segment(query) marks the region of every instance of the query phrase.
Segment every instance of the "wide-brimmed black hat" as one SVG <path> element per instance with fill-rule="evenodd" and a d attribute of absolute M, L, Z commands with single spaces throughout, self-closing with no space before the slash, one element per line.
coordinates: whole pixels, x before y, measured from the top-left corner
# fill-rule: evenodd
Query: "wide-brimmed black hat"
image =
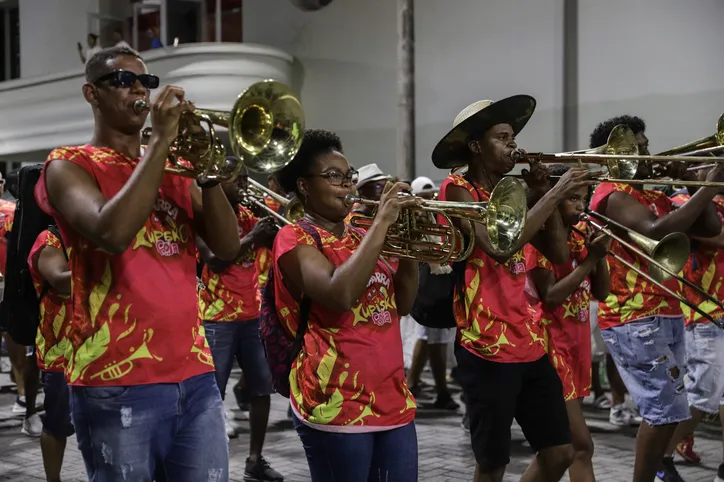
<path fill-rule="evenodd" d="M 472 134 L 484 132 L 494 125 L 505 123 L 511 125 L 516 136 L 522 130 L 535 110 L 536 102 L 532 96 L 520 94 L 506 98 L 499 101 L 483 100 L 470 104 L 457 115 L 453 124 L 453 129 L 446 134 L 433 150 L 432 159 L 435 166 L 442 169 L 448 169 L 465 165 L 469 162 L 471 154 L 467 144 L 469 138 Z"/>

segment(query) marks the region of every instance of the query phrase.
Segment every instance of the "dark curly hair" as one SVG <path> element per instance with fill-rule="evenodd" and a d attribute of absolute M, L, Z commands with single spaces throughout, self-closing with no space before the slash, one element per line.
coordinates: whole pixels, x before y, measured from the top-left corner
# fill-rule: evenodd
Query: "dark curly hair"
<path fill-rule="evenodd" d="M 111 70 L 108 64 L 113 60 L 121 56 L 131 56 L 143 61 L 143 59 L 137 51 L 125 46 L 116 46 L 101 50 L 96 53 L 88 59 L 85 68 L 85 76 L 86 82 L 92 82 L 99 77 L 111 72 Z"/>
<path fill-rule="evenodd" d="M 333 132 L 321 129 L 310 129 L 305 132 L 302 144 L 299 150 L 292 161 L 281 170 L 276 173 L 276 178 L 281 188 L 287 193 L 297 193 L 297 179 L 309 174 L 314 163 L 319 155 L 334 151 L 343 153 L 343 147 L 340 138 Z"/>
<path fill-rule="evenodd" d="M 589 147 L 592 148 L 603 146 L 608 142 L 608 137 L 615 126 L 622 124 L 630 128 L 634 134 L 645 132 L 646 128 L 645 122 L 641 118 L 627 115 L 623 115 L 609 119 L 597 125 L 590 137 Z"/>

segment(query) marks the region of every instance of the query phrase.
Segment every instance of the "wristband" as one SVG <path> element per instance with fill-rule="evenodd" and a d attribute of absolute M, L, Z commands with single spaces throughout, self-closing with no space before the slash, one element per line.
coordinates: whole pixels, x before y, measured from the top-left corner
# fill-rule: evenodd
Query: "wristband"
<path fill-rule="evenodd" d="M 209 189 L 219 185 L 219 181 L 209 180 L 202 182 L 197 180 L 197 183 L 201 189 Z"/>

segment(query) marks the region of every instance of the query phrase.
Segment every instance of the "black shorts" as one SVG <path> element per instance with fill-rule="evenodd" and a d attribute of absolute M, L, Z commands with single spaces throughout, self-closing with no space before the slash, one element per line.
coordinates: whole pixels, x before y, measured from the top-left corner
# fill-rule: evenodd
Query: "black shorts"
<path fill-rule="evenodd" d="M 51 372 L 43 371 L 42 374 L 45 396 L 44 403 L 44 413 L 42 416 L 43 430 L 49 434 L 57 438 L 66 438 L 74 435 L 74 428 L 71 421 L 70 408 L 70 395 L 63 372 Z"/>
<path fill-rule="evenodd" d="M 567 411 L 562 392 L 562 385 L 558 375 L 546 356 L 534 362 L 520 363 L 500 363 L 484 360 L 456 344 L 455 351 L 458 364 L 459 379 L 465 395 L 473 451 L 477 462 L 485 473 L 506 466 L 510 460 L 511 426 L 514 418 L 521 427 L 526 438 L 535 452 L 551 447 L 569 444 L 571 440 Z"/>

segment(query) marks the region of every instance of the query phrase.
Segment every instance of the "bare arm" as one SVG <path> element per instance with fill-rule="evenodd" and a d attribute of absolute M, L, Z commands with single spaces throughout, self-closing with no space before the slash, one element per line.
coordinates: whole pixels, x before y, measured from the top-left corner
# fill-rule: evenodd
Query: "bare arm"
<path fill-rule="evenodd" d="M 604 258 L 600 259 L 591 273 L 591 292 L 594 298 L 599 301 L 604 303 L 610 292 L 610 278 L 607 260 Z"/>
<path fill-rule="evenodd" d="M 594 268 L 598 262 L 589 256 L 568 275 L 559 280 L 556 280 L 553 272 L 547 269 L 541 268 L 535 268 L 532 272 L 532 277 L 542 301 L 549 307 L 555 307 L 561 304 L 572 294 L 579 288 L 581 284 Z"/>
<path fill-rule="evenodd" d="M 702 213 L 706 212 L 705 221 L 697 230 L 699 235 L 705 237 L 711 237 L 719 234 L 722 227 L 717 215 L 712 201 L 717 192 L 712 188 L 702 188 L 693 195 L 687 203 L 667 214 L 657 218 L 655 214 L 631 196 L 622 192 L 611 193 L 603 206 L 603 214 L 609 217 L 615 221 L 648 237 L 658 240 L 669 234 L 676 232 L 688 233 L 692 228 Z"/>
<path fill-rule="evenodd" d="M 271 218 L 265 218 L 256 223 L 253 229 L 242 238 L 239 243 L 239 250 L 236 259 L 229 261 L 221 259 L 214 255 L 203 239 L 198 234 L 196 237 L 197 248 L 203 262 L 215 273 L 221 273 L 243 256 L 252 250 L 256 251 L 260 247 L 264 247 L 271 248 L 277 230 Z"/>
<path fill-rule="evenodd" d="M 221 187 L 217 185 L 211 188 L 200 189 L 195 182 L 190 186 L 192 203 L 194 214 L 194 222 L 196 230 L 199 236 L 210 250 L 216 257 L 229 263 L 233 263 L 240 254 L 240 245 L 236 215 Z"/>
<path fill-rule="evenodd" d="M 162 91 L 153 106 L 154 130 L 146 151 L 126 183 L 117 194 L 110 199 L 106 199 L 91 175 L 82 168 L 70 162 L 61 160 L 50 162 L 46 168 L 45 179 L 50 202 L 63 216 L 77 232 L 108 252 L 119 254 L 126 250 L 153 210 L 161 183 L 170 143 L 178 129 L 178 118 L 182 112 L 192 109 L 186 104 L 181 103 L 171 107 L 172 100 L 176 98 L 183 99 L 183 90 L 168 85 Z"/>
<path fill-rule="evenodd" d="M 40 274 L 50 285 L 54 289 L 62 295 L 71 295 L 71 272 L 68 266 L 68 263 L 62 250 L 51 246 L 45 246 L 39 253 L 37 261 L 37 269 Z"/>
<path fill-rule="evenodd" d="M 411 311 L 417 294 L 419 281 L 418 276 L 419 271 L 418 262 L 413 260 L 401 259 L 399 263 L 398 269 L 394 276 L 394 284 L 396 299 L 397 311 L 400 316 L 407 316 Z"/>

